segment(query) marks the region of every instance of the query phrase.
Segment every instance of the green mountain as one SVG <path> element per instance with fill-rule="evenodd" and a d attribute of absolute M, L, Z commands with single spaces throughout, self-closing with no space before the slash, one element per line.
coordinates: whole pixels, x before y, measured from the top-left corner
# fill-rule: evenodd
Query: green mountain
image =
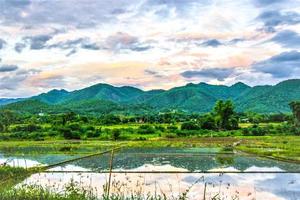
<path fill-rule="evenodd" d="M 300 100 L 300 79 L 286 80 L 274 86 L 258 86 L 252 87 L 240 82 L 231 86 L 217 85 L 212 85 L 204 83 L 194 84 L 188 84 L 184 86 L 173 88 L 169 90 L 157 90 L 145 91 L 132 87 L 127 86 L 121 87 L 116 87 L 106 84 L 99 84 L 70 92 L 63 90 L 55 90 L 32 97 L 31 98 L 3 106 L 2 109 L 10 109 L 22 112 L 29 112 L 33 113 L 44 112 L 59 112 L 72 111 L 80 113 L 100 114 L 107 113 L 120 113 L 127 114 L 155 112 L 165 110 L 180 110 L 188 112 L 195 112 L 204 113 L 210 111 L 218 99 L 230 99 L 234 101 L 237 110 L 241 112 L 250 111 L 261 113 L 269 113 L 290 112 L 288 104 L 294 100 Z"/>
<path fill-rule="evenodd" d="M 67 110 L 63 110 L 60 106 L 56 106 L 50 105 L 46 103 L 42 102 L 38 100 L 30 99 L 28 99 L 26 100 L 13 103 L 0 107 L 0 109 L 11 110 L 12 110 L 23 113 L 30 113 L 34 114 L 43 113 L 59 113 L 64 112 Z"/>
<path fill-rule="evenodd" d="M 47 93 L 43 93 L 37 96 L 30 98 L 33 99 L 38 100 L 45 103 L 50 104 L 57 104 L 63 102 L 65 98 L 69 95 L 69 92 L 65 90 L 59 90 L 53 89 L 55 90 L 52 90 Z"/>
<path fill-rule="evenodd" d="M 16 102 L 23 100 L 21 98 L 19 99 L 7 98 L 3 98 L 1 99 L 0 97 L 0 107 L 1 105 L 5 105 Z"/>
<path fill-rule="evenodd" d="M 86 100 L 94 99 L 103 100 L 107 100 L 115 102 L 118 102 L 127 101 L 143 94 L 145 92 L 141 90 L 136 88 L 127 86 L 121 87 L 116 87 L 106 84 L 98 84 L 80 90 L 74 91 L 70 93 L 64 98 L 63 98 L 61 102 L 70 102 Z"/>
<path fill-rule="evenodd" d="M 288 80 L 280 83 L 274 86 L 258 86 L 254 87 L 242 94 L 239 98 L 235 99 L 235 104 L 239 111 L 252 111 L 260 113 L 265 113 L 286 112 L 290 112 L 290 109 L 288 105 L 291 101 L 300 100 L 300 80 L 295 79 L 293 80 Z"/>

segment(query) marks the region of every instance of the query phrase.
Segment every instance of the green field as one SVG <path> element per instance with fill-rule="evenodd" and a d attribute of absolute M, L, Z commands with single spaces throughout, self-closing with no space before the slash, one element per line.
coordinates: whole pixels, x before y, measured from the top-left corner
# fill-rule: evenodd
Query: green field
<path fill-rule="evenodd" d="M 10 141 L 0 142 L 0 151 L 8 153 L 20 154 L 59 154 L 63 153 L 68 154 L 89 154 L 117 147 L 161 147 L 184 147 L 188 148 L 195 147 L 217 147 L 224 148 L 231 147 L 236 150 L 257 155 L 258 156 L 265 156 L 298 162 L 300 162 L 300 138 L 297 136 L 251 136 L 238 136 L 234 137 L 203 137 L 173 138 L 169 139 L 156 137 L 151 138 L 145 141 L 133 141 L 129 140 L 119 141 L 110 141 L 88 140 L 81 141 L 71 140 L 60 140 L 38 141 Z"/>

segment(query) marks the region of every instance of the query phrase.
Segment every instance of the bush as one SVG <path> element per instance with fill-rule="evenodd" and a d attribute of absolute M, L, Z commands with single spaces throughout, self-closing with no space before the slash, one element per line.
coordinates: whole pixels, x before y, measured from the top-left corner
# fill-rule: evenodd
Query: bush
<path fill-rule="evenodd" d="M 194 135 L 198 135 L 199 133 L 199 131 L 195 130 L 178 130 L 177 132 L 176 130 L 176 135 L 180 137 L 184 137 Z"/>
<path fill-rule="evenodd" d="M 144 137 L 139 137 L 133 140 L 140 141 L 146 141 L 148 139 Z"/>
<path fill-rule="evenodd" d="M 201 128 L 204 129 L 211 130 L 215 130 L 216 128 L 216 123 L 214 117 L 210 115 L 205 116 L 202 120 L 201 118 Z"/>
<path fill-rule="evenodd" d="M 67 126 L 67 127 L 73 131 L 77 131 L 82 132 L 83 131 L 80 124 L 78 123 L 72 123 Z"/>
<path fill-rule="evenodd" d="M 162 125 L 159 125 L 155 126 L 155 129 L 159 131 L 164 132 L 165 130 L 165 129 Z"/>
<path fill-rule="evenodd" d="M 38 131 L 42 129 L 41 126 L 33 124 L 26 124 L 24 125 L 17 125 L 10 130 L 13 132 L 31 132 Z"/>
<path fill-rule="evenodd" d="M 95 127 L 90 125 L 86 127 L 85 126 L 85 131 L 95 131 Z"/>
<path fill-rule="evenodd" d="M 118 140 L 120 137 L 121 133 L 120 129 L 113 129 L 112 132 L 112 139 L 114 140 Z"/>
<path fill-rule="evenodd" d="M 138 133 L 141 134 L 154 134 L 155 132 L 155 128 L 154 130 L 153 126 L 147 125 L 141 125 L 138 129 Z"/>
<path fill-rule="evenodd" d="M 73 131 L 69 128 L 62 127 L 64 128 L 60 128 L 60 131 L 64 138 L 67 139 L 80 139 L 80 133 L 77 131 Z"/>
<path fill-rule="evenodd" d="M 200 126 L 194 122 L 184 122 L 181 126 L 181 130 L 199 130 L 200 128 Z"/>
<path fill-rule="evenodd" d="M 254 125 L 252 128 L 247 128 L 243 129 L 243 135 L 248 136 L 262 136 L 266 135 L 267 131 L 268 133 L 267 129 L 259 127 Z"/>
<path fill-rule="evenodd" d="M 168 133 L 164 135 L 166 136 L 164 137 L 169 138 L 176 138 L 176 134 L 172 133 Z"/>
<path fill-rule="evenodd" d="M 106 115 L 101 118 L 100 120 L 102 124 L 106 125 L 110 125 L 117 124 L 121 123 L 121 120 L 119 116 L 112 115 L 110 114 L 111 115 Z"/>
<path fill-rule="evenodd" d="M 175 131 L 178 130 L 178 127 L 174 125 L 170 125 L 172 126 L 168 126 L 167 129 L 171 131 Z"/>

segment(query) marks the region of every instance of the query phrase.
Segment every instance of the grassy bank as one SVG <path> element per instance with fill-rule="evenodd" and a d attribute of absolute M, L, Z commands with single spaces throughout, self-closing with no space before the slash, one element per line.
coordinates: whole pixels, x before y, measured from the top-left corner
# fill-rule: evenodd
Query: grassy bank
<path fill-rule="evenodd" d="M 9 154 L 17 154 L 21 155 L 26 154 L 87 154 L 98 152 L 119 146 L 128 147 L 141 147 L 145 148 L 166 147 L 191 148 L 192 147 L 217 147 L 224 148 L 239 143 L 234 148 L 238 150 L 254 154 L 260 156 L 271 156 L 275 158 L 300 161 L 300 136 L 294 136 L 238 136 L 236 137 L 212 137 L 198 138 L 194 137 L 178 138 L 172 138 L 168 139 L 164 138 L 156 138 L 144 141 L 109 141 L 87 140 L 65 140 L 43 141 L 10 141 L 0 142 L 0 151 Z"/>
<path fill-rule="evenodd" d="M 296 136 L 287 136 L 283 137 L 277 136 L 264 136 L 262 137 L 239 137 L 240 141 L 241 141 L 240 145 L 236 146 L 235 148 L 242 151 L 261 156 L 265 156 L 270 158 L 279 159 L 277 160 L 295 161 L 300 164 L 300 137 Z"/>
<path fill-rule="evenodd" d="M 19 167 L 1 166 L 0 167 L 0 192 L 6 191 L 16 184 L 19 183 L 36 171 L 36 169 L 27 169 Z M 1 198 L 1 194 L 0 196 Z"/>

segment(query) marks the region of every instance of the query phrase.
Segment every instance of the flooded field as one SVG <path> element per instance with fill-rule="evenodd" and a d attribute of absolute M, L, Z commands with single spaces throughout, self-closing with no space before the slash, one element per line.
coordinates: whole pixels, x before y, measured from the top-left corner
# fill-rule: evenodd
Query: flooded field
<path fill-rule="evenodd" d="M 99 196 L 103 195 L 103 188 L 108 185 L 109 176 L 111 176 L 111 193 L 126 196 L 130 196 L 136 194 L 146 197 L 150 194 L 152 195 L 160 195 L 175 198 L 185 193 L 189 199 L 200 199 L 204 197 L 208 199 L 299 199 L 300 195 L 300 165 L 298 164 L 267 159 L 234 152 L 225 152 L 218 148 L 129 148 L 119 150 L 114 153 L 112 163 L 110 153 L 102 155 L 85 158 L 50 168 L 44 172 L 34 174 L 27 178 L 20 184 L 33 185 L 38 185 L 49 188 L 55 192 L 60 192 L 71 182 L 87 190 L 91 191 Z M 1 154 L 0 159 L 0 163 L 6 162 L 12 166 L 30 167 L 35 166 L 45 166 L 72 159 L 79 157 L 80 155 L 57 154 L 49 155 L 44 154 L 36 155 L 32 155 L 28 154 L 20 156 Z"/>

